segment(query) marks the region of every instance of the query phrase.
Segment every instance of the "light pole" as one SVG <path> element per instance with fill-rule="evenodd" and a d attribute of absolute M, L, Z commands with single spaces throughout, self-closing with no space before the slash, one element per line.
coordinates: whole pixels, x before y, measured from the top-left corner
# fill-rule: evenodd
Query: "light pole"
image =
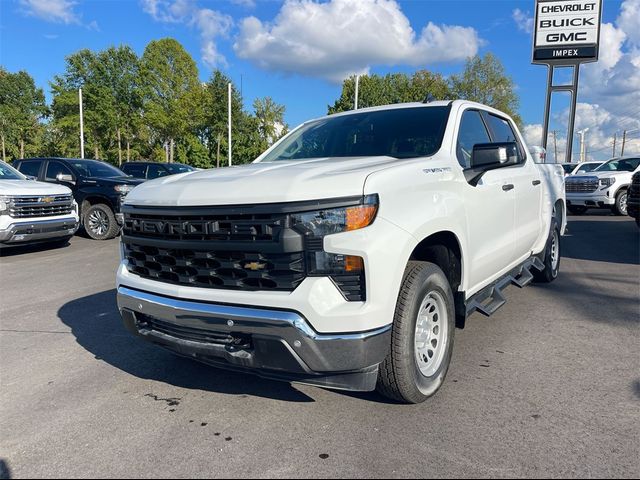
<path fill-rule="evenodd" d="M 84 139 L 83 116 L 83 103 L 82 90 L 83 89 L 79 88 L 79 106 L 80 128 L 80 154 L 82 159 L 84 159 Z"/>
<path fill-rule="evenodd" d="M 354 110 L 357 110 L 358 108 L 359 85 L 359 83 L 360 75 L 356 75 L 355 84 L 355 93 Z"/>
<path fill-rule="evenodd" d="M 584 162 L 585 160 L 585 151 L 584 136 L 589 129 L 590 128 L 586 128 L 577 132 L 580 136 L 580 162 Z"/>
<path fill-rule="evenodd" d="M 231 166 L 232 164 L 232 130 L 231 132 L 232 124 L 232 97 L 231 99 L 232 91 L 232 86 L 230 81 L 228 84 L 228 165 Z"/>

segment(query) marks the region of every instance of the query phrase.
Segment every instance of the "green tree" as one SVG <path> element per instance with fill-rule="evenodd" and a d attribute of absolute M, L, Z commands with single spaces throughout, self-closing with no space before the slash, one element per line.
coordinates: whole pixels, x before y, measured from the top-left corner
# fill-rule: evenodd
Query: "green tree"
<path fill-rule="evenodd" d="M 420 70 L 410 76 L 403 73 L 398 73 L 383 75 L 365 75 L 360 77 L 358 104 L 360 108 L 407 102 L 417 102 L 424 101 L 430 94 L 434 99 L 443 100 L 452 98 L 448 83 L 441 75 L 424 70 Z M 355 75 L 344 81 L 340 98 L 334 104 L 327 109 L 330 114 L 354 109 L 355 95 Z"/>
<path fill-rule="evenodd" d="M 148 43 L 141 59 L 140 74 L 144 117 L 151 130 L 151 141 L 157 143 L 169 145 L 166 161 L 174 161 L 175 142 L 185 137 L 198 124 L 203 112 L 202 103 L 203 90 L 198 78 L 198 70 L 195 62 L 178 41 L 167 38 Z"/>
<path fill-rule="evenodd" d="M 500 60 L 491 53 L 487 53 L 484 57 L 476 56 L 469 58 L 466 64 L 464 72 L 460 75 L 454 75 L 451 80 L 451 87 L 454 97 L 478 102 L 493 107 L 510 115 L 521 126 L 521 118 L 518 114 L 519 99 L 515 91 L 513 80 L 505 74 L 505 70 Z"/>
<path fill-rule="evenodd" d="M 284 120 L 285 106 L 278 104 L 269 96 L 264 98 L 258 98 L 254 100 L 253 106 L 258 125 L 260 136 L 262 140 L 264 149 L 269 147 L 286 133 L 288 128 Z"/>
<path fill-rule="evenodd" d="M 238 90 L 233 85 L 230 78 L 220 71 L 214 71 L 209 81 L 204 86 L 204 115 L 197 131 L 199 137 L 208 150 L 209 166 L 223 166 L 227 164 L 228 152 L 228 84 L 232 83 L 231 108 L 232 112 L 232 160 L 233 164 L 249 163 L 262 153 L 266 147 L 261 138 L 257 118 L 244 111 L 242 98 Z"/>
<path fill-rule="evenodd" d="M 33 78 L 25 71 L 11 73 L 0 67 L 0 140 L 2 152 L 2 159 L 6 161 L 8 151 L 11 156 L 15 157 L 24 158 L 26 153 L 33 154 L 37 152 L 38 140 L 42 133 L 41 120 L 48 115 L 48 109 L 46 105 L 43 90 L 36 87 Z"/>

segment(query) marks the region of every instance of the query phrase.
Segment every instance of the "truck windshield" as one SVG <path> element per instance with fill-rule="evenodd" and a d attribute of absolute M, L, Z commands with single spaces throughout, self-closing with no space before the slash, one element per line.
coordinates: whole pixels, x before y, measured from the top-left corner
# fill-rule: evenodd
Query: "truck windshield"
<path fill-rule="evenodd" d="M 331 157 L 388 156 L 398 158 L 409 158 L 430 156 L 437 152 L 441 145 L 450 110 L 448 106 L 428 106 L 424 107 L 409 107 L 332 116 L 306 124 L 291 133 L 275 148 L 260 161 L 264 162 L 285 161 Z"/>
<path fill-rule="evenodd" d="M 637 169 L 640 163 L 640 158 L 626 158 L 620 159 L 610 160 L 594 170 L 598 172 L 607 171 L 628 172 L 632 172 Z"/>
<path fill-rule="evenodd" d="M 4 162 L 0 161 L 0 180 L 23 180 L 26 178 L 22 174 Z"/>
<path fill-rule="evenodd" d="M 94 160 L 70 160 L 69 163 L 80 173 L 84 176 L 91 177 L 103 178 L 126 177 L 126 174 L 120 170 L 106 163 Z"/>

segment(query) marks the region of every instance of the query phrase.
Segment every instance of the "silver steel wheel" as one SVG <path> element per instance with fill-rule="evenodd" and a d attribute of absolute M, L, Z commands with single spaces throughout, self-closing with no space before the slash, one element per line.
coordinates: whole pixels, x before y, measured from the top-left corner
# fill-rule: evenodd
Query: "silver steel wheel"
<path fill-rule="evenodd" d="M 628 195 L 626 191 L 620 194 L 620 196 L 618 206 L 621 214 L 623 215 L 627 215 L 627 199 Z"/>
<path fill-rule="evenodd" d="M 435 291 L 431 291 L 425 297 L 421 303 L 416 321 L 415 336 L 415 356 L 418 367 L 422 375 L 426 377 L 431 377 L 437 372 L 441 365 L 446 352 L 446 347 L 449 333 L 448 328 L 447 308 L 443 296 L 439 293 Z"/>
<path fill-rule="evenodd" d="M 107 216 L 103 211 L 99 210 L 94 210 L 89 216 L 89 228 L 96 234 L 100 236 L 104 235 L 108 231 L 109 227 L 109 220 Z"/>
<path fill-rule="evenodd" d="M 552 233 L 551 245 L 551 249 L 550 253 L 551 257 L 551 263 L 552 271 L 554 272 L 557 270 L 560 256 L 559 251 L 559 240 L 558 233 L 555 228 Z"/>

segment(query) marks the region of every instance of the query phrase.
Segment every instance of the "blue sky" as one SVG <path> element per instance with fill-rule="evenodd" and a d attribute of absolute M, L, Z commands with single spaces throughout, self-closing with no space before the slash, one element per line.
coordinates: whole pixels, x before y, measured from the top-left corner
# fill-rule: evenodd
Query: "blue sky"
<path fill-rule="evenodd" d="M 339 79 L 352 72 L 384 73 L 425 68 L 447 75 L 460 72 L 467 54 L 491 52 L 500 58 L 516 83 L 521 102 L 521 114 L 533 139 L 542 120 L 547 68 L 530 64 L 531 36 L 527 22 L 534 9 L 534 1 L 457 1 L 335 0 L 319 3 L 294 0 L 287 3 L 254 0 L 0 0 L 0 64 L 10 71 L 25 70 L 34 76 L 37 84 L 48 92 L 48 80 L 64 71 L 64 57 L 81 48 L 100 50 L 111 45 L 128 44 L 141 54 L 149 40 L 172 36 L 183 44 L 197 62 L 202 80 L 206 80 L 216 65 L 242 86 L 247 109 L 255 97 L 270 96 L 287 107 L 286 122 L 293 126 L 308 118 L 323 115 L 340 93 Z M 615 1 L 604 0 L 603 23 L 610 24 L 610 29 L 602 32 L 610 39 L 604 53 L 610 58 L 622 55 L 621 60 L 590 68 L 579 96 L 583 126 L 596 122 L 599 129 L 606 115 L 610 125 L 593 134 L 593 150 L 604 150 L 615 130 L 638 126 L 632 120 L 640 116 L 629 110 L 629 98 L 610 99 L 613 82 L 604 92 L 602 83 L 640 72 L 638 27 L 640 23 L 640 0 Z M 566 101 L 554 102 L 553 128 L 562 129 Z M 640 92 L 636 84 L 625 87 Z"/>

